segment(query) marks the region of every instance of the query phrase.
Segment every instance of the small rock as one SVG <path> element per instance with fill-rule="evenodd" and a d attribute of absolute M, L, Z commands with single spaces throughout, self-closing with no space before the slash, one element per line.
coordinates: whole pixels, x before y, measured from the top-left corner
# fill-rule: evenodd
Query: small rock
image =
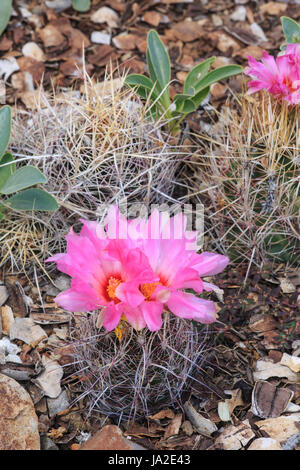
<path fill-rule="evenodd" d="M 38 431 L 38 419 L 36 415 L 33 403 L 27 391 L 13 379 L 4 375 L 0 374 L 0 394 L 1 398 L 0 415 L 0 450 L 40 450 L 40 439 Z"/>
<path fill-rule="evenodd" d="M 91 19 L 94 23 L 105 23 L 112 28 L 117 28 L 119 25 L 120 20 L 118 14 L 112 9 L 108 7 L 104 6 L 100 8 L 97 11 L 92 14 Z"/>
<path fill-rule="evenodd" d="M 42 436 L 41 437 L 41 450 L 59 450 L 58 446 L 57 446 L 48 436 L 44 435 Z"/>
<path fill-rule="evenodd" d="M 184 405 L 184 409 L 189 420 L 197 431 L 199 433 L 207 437 L 210 437 L 213 432 L 217 431 L 217 426 L 210 420 L 206 418 L 205 418 L 197 412 L 190 402 L 186 402 Z"/>
<path fill-rule="evenodd" d="M 279 443 L 274 439 L 270 438 L 259 438 L 254 440 L 248 448 L 247 450 L 283 450 Z"/>
<path fill-rule="evenodd" d="M 124 437 L 119 427 L 114 425 L 106 425 L 89 439 L 81 445 L 80 450 L 140 450 L 144 450 L 144 448 Z"/>
<path fill-rule="evenodd" d="M 0 340 L 0 351 L 1 351 L 6 355 L 10 354 L 15 355 L 21 352 L 21 348 L 20 348 L 16 345 L 10 342 L 9 338 L 5 337 Z"/>
<path fill-rule="evenodd" d="M 271 377 L 283 377 L 288 378 L 292 382 L 298 382 L 298 375 L 294 372 L 288 367 L 279 363 L 274 363 L 270 361 L 262 360 L 258 360 L 256 364 L 256 369 L 253 374 L 254 381 L 262 380 L 266 380 Z"/>
<path fill-rule="evenodd" d="M 221 17 L 219 15 L 213 14 L 212 15 L 212 21 L 214 25 L 214 26 L 219 27 L 217 26 L 221 26 L 223 25 L 223 21 Z"/>
<path fill-rule="evenodd" d="M 7 304 L 6 306 L 0 307 L 0 316 L 2 323 L 2 331 L 5 335 L 9 336 L 11 327 L 14 321 L 14 317 L 12 309 Z"/>
<path fill-rule="evenodd" d="M 295 413 L 288 416 L 282 416 L 275 418 L 269 418 L 265 420 L 256 422 L 256 426 L 261 430 L 265 432 L 272 438 L 280 442 L 284 442 L 293 436 L 299 433 L 300 413 Z"/>
<path fill-rule="evenodd" d="M 9 57 L 4 59 L 0 60 L 0 78 L 3 78 L 5 82 L 10 76 L 12 74 L 20 69 L 17 61 L 15 57 Z M 5 298 L 7 290 L 5 286 L 1 285 L 0 288 L 0 305 L 4 304 L 6 300 L 3 301 L 3 298 Z M 8 295 L 8 293 L 6 298 L 7 300 Z"/>
<path fill-rule="evenodd" d="M 47 7 L 53 9 L 58 13 L 63 11 L 71 7 L 72 5 L 72 4 L 71 0 L 49 0 L 45 2 Z"/>
<path fill-rule="evenodd" d="M 287 354 L 288 353 L 283 353 L 280 363 L 285 366 L 289 367 L 292 371 L 297 373 L 298 372 L 300 371 L 300 357 L 295 356 Z"/>
<path fill-rule="evenodd" d="M 111 39 L 111 34 L 105 33 L 107 32 L 93 31 L 91 34 L 91 42 L 98 44 L 105 44 L 110 45 Z"/>
<path fill-rule="evenodd" d="M 65 38 L 58 28 L 51 24 L 48 24 L 47 26 L 39 31 L 39 34 L 42 40 L 45 47 L 53 47 L 61 45 L 64 42 Z"/>
<path fill-rule="evenodd" d="M 0 306 L 4 305 L 7 300 L 9 295 L 6 286 L 2 285 L 0 285 Z M 1 60 L 0 62 L 0 68 L 1 66 Z M 1 71 L 0 74 L 1 76 Z"/>
<path fill-rule="evenodd" d="M 281 289 L 283 293 L 292 293 L 296 291 L 296 286 L 288 279 L 284 277 L 280 277 L 282 278 L 279 278 L 280 284 Z"/>
<path fill-rule="evenodd" d="M 67 392 L 64 389 L 57 398 L 47 398 L 47 401 L 49 413 L 50 418 L 51 418 L 61 412 L 69 408 L 70 404 L 68 398 Z"/>
<path fill-rule="evenodd" d="M 230 16 L 230 18 L 234 21 L 245 21 L 247 12 L 245 7 L 243 6 L 238 6 Z"/>
<path fill-rule="evenodd" d="M 16 318 L 13 323 L 10 329 L 10 339 L 17 339 L 21 340 L 27 344 L 36 345 L 44 339 L 47 338 L 47 334 L 45 332 L 40 326 L 35 324 L 31 318 Z"/>
<path fill-rule="evenodd" d="M 251 32 L 262 42 L 267 42 L 268 40 L 265 35 L 264 32 L 260 26 L 256 23 L 252 23 L 250 26 Z"/>
<path fill-rule="evenodd" d="M 27 57 L 29 57 L 36 60 L 37 61 L 43 62 L 47 59 L 44 53 L 40 47 L 34 42 L 28 42 L 23 46 L 22 51 L 23 55 Z"/>
<path fill-rule="evenodd" d="M 50 398 L 56 398 L 60 395 L 61 391 L 61 387 L 60 382 L 63 375 L 63 368 L 58 362 L 44 356 L 42 358 L 42 362 L 45 368 L 45 369 L 37 378 L 31 380 L 35 383 L 43 390 L 45 395 Z"/>

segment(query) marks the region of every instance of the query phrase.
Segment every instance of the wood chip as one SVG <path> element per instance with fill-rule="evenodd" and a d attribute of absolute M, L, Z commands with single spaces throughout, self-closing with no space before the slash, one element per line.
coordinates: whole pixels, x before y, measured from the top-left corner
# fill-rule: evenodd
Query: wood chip
<path fill-rule="evenodd" d="M 264 381 L 258 381 L 255 385 L 253 390 L 252 397 L 252 407 L 251 411 L 257 416 L 264 418 L 275 418 L 281 415 L 286 409 L 293 397 L 294 393 L 290 390 L 286 388 L 281 388 L 274 385 L 268 382 Z"/>
<path fill-rule="evenodd" d="M 254 381 L 262 380 L 266 380 L 271 377 L 284 377 L 293 382 L 297 382 L 299 378 L 297 374 L 284 365 L 277 363 L 274 364 L 273 362 L 264 360 L 258 360 L 256 364 L 256 369 L 253 374 Z"/>

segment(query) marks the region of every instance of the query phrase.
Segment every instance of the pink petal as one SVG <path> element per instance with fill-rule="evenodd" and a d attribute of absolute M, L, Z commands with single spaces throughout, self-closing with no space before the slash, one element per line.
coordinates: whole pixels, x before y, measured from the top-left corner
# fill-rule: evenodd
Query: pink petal
<path fill-rule="evenodd" d="M 146 327 L 146 323 L 141 310 L 138 308 L 130 308 L 129 306 L 125 305 L 124 306 L 124 312 L 123 312 L 127 320 L 133 327 L 135 329 L 138 331 Z"/>
<path fill-rule="evenodd" d="M 213 323 L 216 319 L 216 310 L 214 302 L 199 298 L 191 294 L 180 292 L 175 292 L 171 294 L 171 295 L 167 305 L 171 312 L 177 316 L 181 318 L 193 319 L 199 321 L 203 323 Z"/>
<path fill-rule="evenodd" d="M 106 306 L 104 319 L 103 324 L 107 331 L 110 331 L 114 329 L 118 324 L 120 322 L 121 316 L 123 312 L 123 306 L 120 302 L 120 304 L 115 304 L 112 302 Z"/>
<path fill-rule="evenodd" d="M 98 308 L 97 299 L 92 297 L 87 297 L 85 293 L 79 292 L 72 289 L 69 289 L 59 294 L 54 300 L 57 304 L 66 310 L 71 312 L 82 311 L 92 311 Z"/>
<path fill-rule="evenodd" d="M 115 296 L 126 304 L 133 308 L 135 308 L 143 302 L 145 298 L 138 288 L 139 284 L 138 285 L 135 281 L 133 282 L 127 282 L 119 284 L 115 291 Z"/>
<path fill-rule="evenodd" d="M 156 331 L 160 329 L 162 325 L 162 317 L 163 305 L 161 302 L 153 301 L 146 301 L 141 304 L 139 308 L 150 331 Z"/>
<path fill-rule="evenodd" d="M 224 270 L 230 261 L 228 257 L 221 255 L 209 252 L 204 252 L 199 255 L 195 255 L 193 258 L 193 262 L 191 263 L 191 267 L 197 271 L 199 276 L 203 277 L 215 275 L 219 273 Z"/>

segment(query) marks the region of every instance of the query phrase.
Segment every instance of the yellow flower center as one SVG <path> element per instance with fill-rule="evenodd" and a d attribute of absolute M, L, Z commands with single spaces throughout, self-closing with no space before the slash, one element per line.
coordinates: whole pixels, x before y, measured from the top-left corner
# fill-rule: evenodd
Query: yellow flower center
<path fill-rule="evenodd" d="M 115 301 L 119 301 L 120 300 L 116 297 L 115 292 L 117 288 L 121 283 L 122 281 L 119 279 L 112 276 L 111 276 L 108 281 L 108 283 L 106 289 L 108 295 L 110 299 Z"/>
<path fill-rule="evenodd" d="M 154 292 L 159 282 L 156 282 L 152 283 L 146 283 L 141 285 L 140 288 L 141 293 L 143 294 L 146 299 L 146 300 L 150 300 L 150 299 Z"/>
<path fill-rule="evenodd" d="M 125 315 L 123 313 L 122 315 L 119 323 L 117 326 L 114 330 L 114 332 L 119 341 L 120 342 L 121 342 L 123 335 L 124 331 L 126 327 L 127 320 Z"/>

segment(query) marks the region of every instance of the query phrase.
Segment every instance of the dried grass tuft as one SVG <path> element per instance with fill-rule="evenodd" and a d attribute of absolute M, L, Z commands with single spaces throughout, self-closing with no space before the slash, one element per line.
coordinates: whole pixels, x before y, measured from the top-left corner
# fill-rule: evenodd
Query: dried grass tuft
<path fill-rule="evenodd" d="M 115 333 L 97 329 L 95 315 L 88 318 L 82 317 L 73 330 L 71 335 L 74 354 L 73 374 L 76 378 L 76 382 L 72 387 L 77 396 L 75 402 L 84 400 L 87 417 L 98 413 L 121 421 L 134 420 L 148 416 L 164 408 L 177 408 L 182 406 L 182 398 L 193 386 L 198 379 L 193 378 L 194 371 L 201 372 L 201 366 L 205 356 L 204 349 L 207 344 L 207 328 L 165 313 L 164 323 L 162 329 L 151 333 L 147 328 L 139 332 L 128 326 L 120 343 L 117 339 Z"/>
<path fill-rule="evenodd" d="M 194 196 L 200 198 L 205 205 L 206 223 L 206 234 L 216 249 L 229 254 L 232 262 L 245 262 L 260 267 L 267 262 L 282 262 L 290 266 L 299 264 L 300 246 L 300 228 L 299 224 L 300 206 L 300 181 L 299 177 L 300 149 L 300 107 L 291 108 L 274 100 L 270 94 L 263 92 L 259 95 L 249 96 L 244 93 L 236 103 L 236 107 L 226 105 L 218 116 L 218 122 L 210 126 L 209 135 L 201 136 L 200 149 L 187 167 L 186 178 L 195 189 Z M 207 191 L 207 197 L 202 196 Z"/>
<path fill-rule="evenodd" d="M 38 166 L 48 178 L 48 184 L 44 187 L 59 200 L 61 208 L 53 214 L 10 211 L 0 227 L 1 260 L 0 265 L 12 270 L 29 270 L 33 263 L 41 265 L 46 254 L 53 254 L 63 249 L 65 235 L 71 226 L 80 218 L 96 219 L 101 217 L 100 204 L 120 203 L 126 199 L 128 203 L 137 202 L 146 204 L 168 202 L 177 189 L 176 172 L 184 158 L 188 156 L 187 152 L 174 144 L 163 130 L 163 122 L 153 122 L 145 117 L 146 110 L 135 93 L 123 87 L 124 75 L 114 79 L 112 73 L 107 73 L 104 83 L 94 83 L 86 73 L 81 91 L 68 91 L 50 96 L 41 91 L 37 109 L 30 111 L 16 109 L 13 124 L 11 150 L 21 164 L 29 163 Z"/>

